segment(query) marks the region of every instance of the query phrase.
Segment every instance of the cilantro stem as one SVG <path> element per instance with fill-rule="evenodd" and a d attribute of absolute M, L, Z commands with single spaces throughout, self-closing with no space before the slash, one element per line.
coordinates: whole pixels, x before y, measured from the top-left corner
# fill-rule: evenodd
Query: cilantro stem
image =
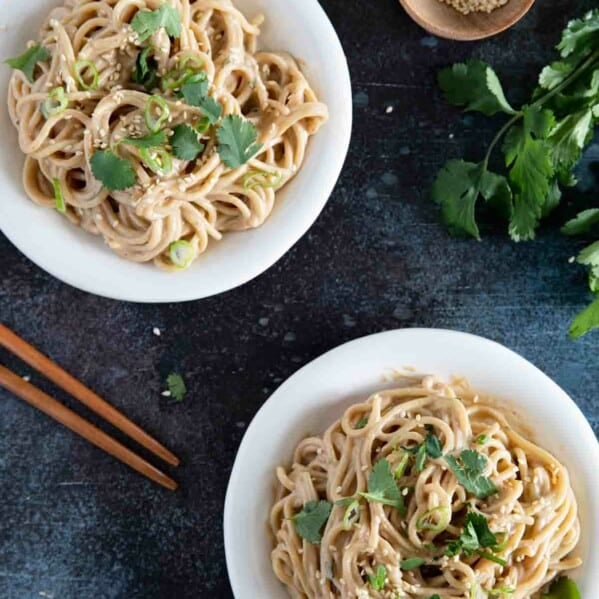
<path fill-rule="evenodd" d="M 558 85 L 543 96 L 530 105 L 533 107 L 537 107 L 544 104 L 571 84 L 587 70 L 599 57 L 599 50 L 596 50 L 582 63 L 575 68 L 571 74 L 567 77 Z"/>
<path fill-rule="evenodd" d="M 513 116 L 510 120 L 506 122 L 496 135 L 492 141 L 485 156 L 483 163 L 484 165 L 484 169 L 487 170 L 490 157 L 496 145 L 507 132 L 517 121 L 523 117 L 523 113 L 524 112 L 520 111 Z"/>

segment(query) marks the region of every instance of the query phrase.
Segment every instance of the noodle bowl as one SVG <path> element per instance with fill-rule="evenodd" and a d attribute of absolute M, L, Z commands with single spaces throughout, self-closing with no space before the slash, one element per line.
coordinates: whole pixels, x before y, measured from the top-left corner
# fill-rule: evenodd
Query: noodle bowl
<path fill-rule="evenodd" d="M 277 468 L 278 487 L 269 522 L 276 542 L 271 556 L 274 572 L 293 598 L 358 597 L 421 599 L 494 598 L 535 599 L 561 574 L 580 565 L 581 560 L 573 554 L 581 535 L 577 504 L 566 468 L 545 450 L 526 439 L 512 422 L 509 414 L 487 398 L 479 397 L 462 379 L 446 384 L 428 376 L 392 390 L 379 391 L 363 403 L 352 406 L 320 437 L 308 437 L 296 447 L 291 468 Z"/>
<path fill-rule="evenodd" d="M 185 267 L 206 250 L 210 241 L 220 239 L 224 232 L 258 228 L 272 212 L 278 190 L 293 178 L 302 165 L 309 139 L 327 118 L 327 108 L 317 99 L 294 59 L 288 54 L 256 51 L 262 17 L 248 21 L 229 0 L 175 0 L 168 5 L 176 10 L 182 28 L 176 39 L 162 27 L 144 41 L 130 27 L 139 12 L 158 10 L 164 3 L 152 0 L 68 0 L 63 7 L 53 10 L 42 28 L 39 41 L 51 56 L 37 64 L 33 82 L 16 70 L 10 83 L 8 103 L 11 119 L 18 130 L 20 147 L 27 156 L 23 176 L 27 195 L 41 206 L 56 207 L 58 189 L 68 219 L 92 234 L 101 235 L 109 247 L 120 256 L 136 262 L 152 261 L 162 269 L 178 269 L 177 249 L 186 248 Z M 221 106 L 222 116 L 239 115 L 256 129 L 258 147 L 254 155 L 241 165 L 229 168 L 218 153 L 217 125 L 202 131 L 198 138 L 205 150 L 196 160 L 173 159 L 170 170 L 123 139 L 148 134 L 143 125 L 149 99 L 157 88 L 131 80 L 141 54 L 148 47 L 159 79 L 190 65 L 207 77 L 210 97 Z M 125 189 L 108 189 L 95 178 L 91 163 L 95 152 L 110 150 L 132 165 L 136 183 Z M 206 116 L 203 110 L 178 97 L 176 87 L 159 92 L 169 114 L 164 128 L 168 137 L 178 125 L 187 124 L 195 126 Z M 52 99 L 67 102 L 64 111 L 43 114 L 40 109 L 56 89 L 63 89 L 64 95 Z"/>

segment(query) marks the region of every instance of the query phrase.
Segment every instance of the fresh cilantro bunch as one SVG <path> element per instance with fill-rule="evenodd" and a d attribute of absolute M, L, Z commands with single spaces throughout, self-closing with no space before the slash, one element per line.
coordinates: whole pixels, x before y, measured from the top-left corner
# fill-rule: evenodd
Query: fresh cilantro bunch
<path fill-rule="evenodd" d="M 497 75 L 490 66 L 478 59 L 456 64 L 440 72 L 438 80 L 447 100 L 454 105 L 491 116 L 501 113 L 509 118 L 494 137 L 481 163 L 454 159 L 447 162 L 438 175 L 432 190 L 433 200 L 440 205 L 442 218 L 452 234 L 480 237 L 476 216 L 476 205 L 481 200 L 494 209 L 508 221 L 509 234 L 514 241 L 533 240 L 541 220 L 552 212 L 560 203 L 563 189 L 577 184 L 573 170 L 593 136 L 599 120 L 599 8 L 579 19 L 571 21 L 564 31 L 558 47 L 561 59 L 544 68 L 529 103 L 518 109 L 509 104 Z M 582 252 L 577 261 L 590 268 L 590 289 L 596 296 L 595 302 L 574 319 L 570 331 L 572 337 L 578 337 L 599 326 L 599 241 Z M 566 233 L 587 232 L 599 221 L 599 209 L 583 213 L 566 225 Z M 500 147 L 503 156 L 504 167 L 501 173 L 492 172 L 489 167 L 492 152 Z"/>

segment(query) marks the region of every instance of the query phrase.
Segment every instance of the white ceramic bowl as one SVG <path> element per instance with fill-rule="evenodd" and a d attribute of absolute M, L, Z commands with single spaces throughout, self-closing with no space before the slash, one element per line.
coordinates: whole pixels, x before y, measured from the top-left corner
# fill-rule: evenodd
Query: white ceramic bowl
<path fill-rule="evenodd" d="M 297 176 L 280 194 L 274 212 L 262 227 L 248 232 L 227 234 L 221 242 L 212 242 L 210 249 L 187 271 L 175 274 L 164 273 L 152 266 L 130 263 L 113 254 L 100 240 L 72 226 L 53 211 L 37 207 L 26 196 L 21 183 L 22 156 L 18 148 L 16 132 L 11 123 L 6 108 L 0 109 L 0 138 L 3 144 L 0 151 L 0 228 L 16 247 L 40 267 L 67 283 L 92 293 L 117 299 L 141 302 L 168 302 L 192 300 L 217 294 L 240 285 L 259 275 L 284 255 L 312 225 L 323 208 L 338 178 L 349 146 L 352 116 L 351 86 L 346 58 L 335 31 L 317 0 L 235 0 L 238 7 L 249 17 L 262 12 L 266 17 L 260 48 L 288 51 L 302 61 L 307 78 L 319 96 L 330 108 L 330 120 L 310 142 L 304 166 Z M 23 53 L 27 39 L 35 39 L 39 28 L 51 8 L 61 4 L 61 0 L 4 1 L 0 19 L 0 50 L 2 59 Z M 0 77 L 3 104 L 11 69 L 1 64 Z"/>
<path fill-rule="evenodd" d="M 356 340 L 334 349 L 303 368 L 284 383 L 262 407 L 246 432 L 238 453 L 228 487 L 224 515 L 224 538 L 229 576 L 236 599 L 285 599 L 288 595 L 271 570 L 270 556 L 271 540 L 268 529 L 268 517 L 273 498 L 275 466 L 289 463 L 296 444 L 309 432 L 322 432 L 343 414 L 346 408 L 378 389 L 393 384 L 383 382 L 382 374 L 386 368 L 414 367 L 419 371 L 448 377 L 453 374 L 467 376 L 475 388 L 509 402 L 534 430 L 538 441 L 568 466 L 581 511 L 582 531 L 581 550 L 585 566 L 571 575 L 579 583 L 583 599 L 599 598 L 599 497 L 599 478 L 596 473 L 599 462 L 599 443 L 584 416 L 562 389 L 528 361 L 497 343 L 464 333 L 429 329 L 408 329 L 382 333 Z"/>

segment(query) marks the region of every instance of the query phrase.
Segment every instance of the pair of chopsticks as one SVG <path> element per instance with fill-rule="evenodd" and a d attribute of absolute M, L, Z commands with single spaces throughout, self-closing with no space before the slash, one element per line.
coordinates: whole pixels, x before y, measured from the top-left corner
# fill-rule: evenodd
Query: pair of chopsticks
<path fill-rule="evenodd" d="M 100 397 L 0 322 L 0 344 L 65 391 L 157 456 L 173 466 L 179 466 L 179 459 L 161 444 Z M 173 491 L 177 488 L 177 483 L 161 471 L 117 441 L 42 391 L 0 364 L 0 385 L 28 403 L 62 424 L 114 457 L 155 482 Z"/>

